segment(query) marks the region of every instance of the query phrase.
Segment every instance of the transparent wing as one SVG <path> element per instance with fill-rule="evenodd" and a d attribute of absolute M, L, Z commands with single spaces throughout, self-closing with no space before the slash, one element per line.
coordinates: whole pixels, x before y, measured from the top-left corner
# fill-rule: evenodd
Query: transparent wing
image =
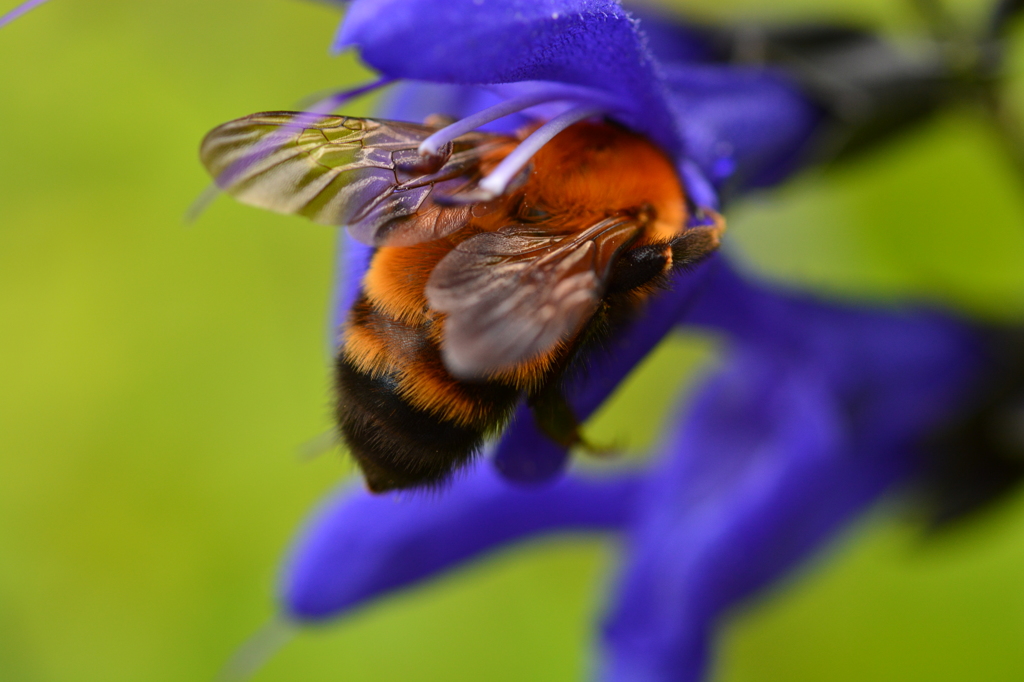
<path fill-rule="evenodd" d="M 562 341 L 572 340 L 597 309 L 615 257 L 637 237 L 643 228 L 634 217 L 613 217 L 571 234 L 553 234 L 534 224 L 513 224 L 494 232 L 481 233 L 462 242 L 433 269 L 426 291 L 431 307 L 447 314 L 444 330 L 443 353 L 449 371 L 463 378 L 475 378 L 508 368 L 551 351 Z"/>
<path fill-rule="evenodd" d="M 481 209 L 457 200 L 459 194 L 473 191 L 482 175 L 481 164 L 486 160 L 503 158 L 516 144 L 515 138 L 476 132 L 457 138 L 434 157 L 421 157 L 416 147 L 437 128 L 412 123 L 290 112 L 258 113 L 220 126 L 211 131 L 201 144 L 200 157 L 220 188 L 245 203 L 282 213 L 303 215 L 321 224 L 347 226 L 354 238 L 372 246 L 401 246 L 439 238 L 461 229 L 474 209 L 478 215 Z"/>

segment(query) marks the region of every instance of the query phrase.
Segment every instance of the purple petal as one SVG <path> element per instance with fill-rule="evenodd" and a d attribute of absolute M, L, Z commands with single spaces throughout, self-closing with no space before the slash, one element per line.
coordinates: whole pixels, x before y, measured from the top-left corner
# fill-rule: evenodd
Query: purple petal
<path fill-rule="evenodd" d="M 822 113 L 789 78 L 777 70 L 761 68 L 688 64 L 666 69 L 666 82 L 684 141 L 685 153 L 717 187 L 727 186 L 735 192 L 777 184 L 791 175 L 810 159 L 811 145 L 823 119 Z"/>
<path fill-rule="evenodd" d="M 546 81 L 584 86 L 612 94 L 628 113 L 622 122 L 649 135 L 673 155 L 679 150 L 679 139 L 656 66 L 635 21 L 615 0 L 461 0 L 357 0 L 352 3 L 335 43 L 336 50 L 357 45 L 363 58 L 371 66 L 389 77 L 454 84 L 474 84 Z"/>
<path fill-rule="evenodd" d="M 848 449 L 842 414 L 828 387 L 819 376 L 762 354 L 740 353 L 724 371 L 709 382 L 689 410 L 685 424 L 671 442 L 664 465 L 650 477 L 642 498 L 642 521 L 632 539 L 632 548 L 605 630 L 607 661 L 604 679 L 634 682 L 705 679 L 710 637 L 723 610 L 775 581 L 827 540 L 903 474 L 907 463 L 892 452 L 852 452 Z"/>
<path fill-rule="evenodd" d="M 511 423 L 499 442 L 492 460 L 493 465 L 507 481 L 529 485 L 547 482 L 563 473 L 569 461 L 569 451 L 540 430 L 537 425 L 532 412 L 525 404 L 520 404 L 515 413 Z"/>
<path fill-rule="evenodd" d="M 705 678 L 710 645 L 719 619 L 728 608 L 783 577 L 893 484 L 914 473 L 921 438 L 954 410 L 981 367 L 978 339 L 973 330 L 949 318 L 929 312 L 885 310 L 832 304 L 745 281 L 719 259 L 706 269 L 705 284 L 686 317 L 689 323 L 710 325 L 727 332 L 734 343 L 730 363 L 699 394 L 660 471 L 653 472 L 643 496 L 632 551 L 606 630 L 608 680 L 697 680 Z"/>
<path fill-rule="evenodd" d="M 741 343 L 756 344 L 767 352 L 799 362 L 815 364 L 831 384 L 844 396 L 872 395 L 872 401 L 850 406 L 861 430 L 887 434 L 916 433 L 926 425 L 936 423 L 955 405 L 971 383 L 977 380 L 985 361 L 984 338 L 978 330 L 948 315 L 929 310 L 841 304 L 803 293 L 758 283 L 738 275 L 723 258 L 709 264 L 703 288 L 686 315 L 686 324 L 718 328 Z"/>
<path fill-rule="evenodd" d="M 629 10 L 630 14 L 639 21 L 641 29 L 646 37 L 647 48 L 653 53 L 654 57 L 663 63 L 698 63 L 728 60 L 732 55 L 722 53 L 721 41 L 716 33 L 697 23 L 689 21 L 668 9 L 631 3 Z"/>
<path fill-rule="evenodd" d="M 442 493 L 373 495 L 361 490 L 345 490 L 331 498 L 312 520 L 291 553 L 282 584 L 282 601 L 287 614 L 298 621 L 313 621 L 329 618 L 382 594 L 411 585 L 498 548 L 534 536 L 555 532 L 586 532 L 619 530 L 630 519 L 640 481 L 638 474 L 623 473 L 613 477 L 567 477 L 548 487 L 527 490 L 506 484 L 487 466 L 480 466 Z"/>

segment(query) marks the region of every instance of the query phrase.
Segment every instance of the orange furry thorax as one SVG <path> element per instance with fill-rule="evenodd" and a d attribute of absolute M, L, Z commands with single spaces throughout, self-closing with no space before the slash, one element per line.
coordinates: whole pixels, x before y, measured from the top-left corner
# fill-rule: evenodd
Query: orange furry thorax
<path fill-rule="evenodd" d="M 587 225 L 587 219 L 646 206 L 653 209 L 654 218 L 645 237 L 666 239 L 676 235 L 683 230 L 686 218 L 686 206 L 681 185 L 671 161 L 646 138 L 609 124 L 580 123 L 565 130 L 539 151 L 533 160 L 533 169 L 523 189 L 527 201 L 537 204 L 554 216 L 563 216 L 568 224 Z"/>

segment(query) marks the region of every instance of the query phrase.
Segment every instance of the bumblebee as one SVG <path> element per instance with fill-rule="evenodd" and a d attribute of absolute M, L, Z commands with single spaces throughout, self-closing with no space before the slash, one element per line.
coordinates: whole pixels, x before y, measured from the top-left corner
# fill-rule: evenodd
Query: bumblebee
<path fill-rule="evenodd" d="M 486 192 L 481 184 L 533 131 L 530 127 L 514 135 L 473 132 L 454 138 L 434 153 L 422 154 L 422 145 L 442 125 L 272 111 L 245 117 L 213 129 L 201 145 L 201 159 L 221 187 L 243 202 L 284 213 L 299 214 L 326 225 L 345 225 L 353 237 L 375 248 L 358 297 L 342 330 L 335 366 L 336 418 L 343 438 L 373 491 L 441 484 L 505 427 L 520 400 L 528 400 L 544 433 L 568 447 L 581 442 L 576 422 L 559 389 L 567 371 L 589 346 L 625 320 L 678 269 L 699 261 L 717 248 L 725 223 L 715 212 L 691 206 L 671 161 L 651 142 L 616 125 L 591 118 L 570 125 L 541 147 L 500 193 Z"/>

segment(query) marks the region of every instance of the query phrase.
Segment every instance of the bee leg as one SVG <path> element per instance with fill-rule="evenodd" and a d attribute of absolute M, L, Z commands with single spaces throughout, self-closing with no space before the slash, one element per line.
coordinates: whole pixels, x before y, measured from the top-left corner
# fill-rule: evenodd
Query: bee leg
<path fill-rule="evenodd" d="M 673 256 L 671 243 L 657 243 L 644 245 L 628 251 L 617 260 L 610 275 L 606 291 L 607 295 L 623 294 L 638 289 L 656 281 L 672 267 Z"/>
<path fill-rule="evenodd" d="M 700 262 L 718 249 L 726 227 L 724 219 L 718 213 L 706 210 L 703 217 L 709 220 L 711 224 L 695 226 L 688 229 L 670 242 L 672 257 L 671 269 L 683 268 Z"/>
<path fill-rule="evenodd" d="M 597 445 L 583 438 L 577 446 L 585 452 L 589 456 L 600 459 L 613 459 L 619 457 L 622 453 L 622 448 L 616 445 Z"/>
<path fill-rule="evenodd" d="M 575 447 L 583 440 L 579 430 L 579 422 L 573 410 L 558 386 L 558 381 L 550 381 L 537 392 L 529 397 L 528 403 L 534 415 L 537 425 L 543 433 L 557 443 L 567 448 Z"/>
<path fill-rule="evenodd" d="M 617 448 L 598 446 L 591 443 L 581 434 L 579 420 L 560 389 L 557 381 L 550 382 L 529 398 L 528 402 L 538 426 L 543 433 L 564 448 L 581 448 L 589 454 L 599 456 L 609 456 L 617 453 Z"/>
<path fill-rule="evenodd" d="M 610 276 L 606 291 L 607 295 L 622 294 L 660 283 L 664 276 L 673 270 L 693 265 L 705 258 L 718 248 L 725 225 L 719 216 L 713 214 L 714 224 L 691 227 L 680 235 L 666 242 L 643 245 L 626 252 L 617 261 Z"/>

